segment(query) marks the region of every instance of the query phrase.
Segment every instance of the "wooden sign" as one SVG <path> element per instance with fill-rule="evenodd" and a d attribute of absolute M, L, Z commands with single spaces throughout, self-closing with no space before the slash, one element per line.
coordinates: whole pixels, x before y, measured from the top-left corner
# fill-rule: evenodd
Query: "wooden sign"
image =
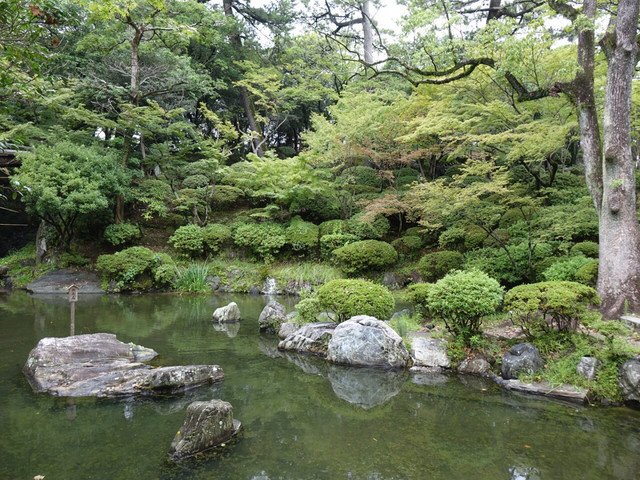
<path fill-rule="evenodd" d="M 75 285 L 71 285 L 68 289 L 68 298 L 71 303 L 77 302 L 78 298 L 78 293 L 79 289 L 80 288 Z"/>

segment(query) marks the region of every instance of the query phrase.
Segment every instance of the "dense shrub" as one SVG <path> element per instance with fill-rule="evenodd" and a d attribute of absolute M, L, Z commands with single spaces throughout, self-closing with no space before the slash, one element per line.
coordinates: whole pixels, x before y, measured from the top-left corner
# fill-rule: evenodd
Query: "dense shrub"
<path fill-rule="evenodd" d="M 365 240 L 352 243 L 333 251 L 333 255 L 344 272 L 349 275 L 355 275 L 374 270 L 381 270 L 396 263 L 398 259 L 398 255 L 395 249 L 389 244 L 385 242 L 374 240 Z"/>
<path fill-rule="evenodd" d="M 394 298 L 386 287 L 368 281 L 357 279 L 347 280 L 341 279 L 331 281 L 320 287 L 316 293 L 321 309 L 335 313 L 338 322 L 342 322 L 356 315 L 369 315 L 383 320 L 388 319 L 393 312 Z"/>
<path fill-rule="evenodd" d="M 557 261 L 546 270 L 543 275 L 547 281 L 574 281 L 577 272 L 584 266 L 592 262 L 592 260 L 583 256 L 577 256 Z"/>
<path fill-rule="evenodd" d="M 319 222 L 332 220 L 339 217 L 341 212 L 340 204 L 334 194 L 330 193 L 321 192 L 313 195 L 304 195 L 296 196 L 290 206 L 290 211 L 303 214 L 306 219 L 310 219 Z"/>
<path fill-rule="evenodd" d="M 487 237 L 486 231 L 479 226 L 475 225 L 464 227 L 464 246 L 465 250 L 471 250 L 476 249 L 482 247 L 484 241 Z"/>
<path fill-rule="evenodd" d="M 111 255 L 102 255 L 98 257 L 96 266 L 105 281 L 116 281 L 119 290 L 144 289 L 161 286 L 170 280 L 174 270 L 174 261 L 166 254 L 157 254 L 144 247 L 131 247 Z"/>
<path fill-rule="evenodd" d="M 373 221 L 362 221 L 362 215 L 358 214 L 350 219 L 348 223 L 349 232 L 357 236 L 361 239 L 373 239 L 378 240 L 388 233 L 390 226 L 388 219 L 381 215 L 376 215 Z"/>
<path fill-rule="evenodd" d="M 390 244 L 396 249 L 396 251 L 400 254 L 411 257 L 417 254 L 420 250 L 422 245 L 422 241 L 419 237 L 415 236 L 411 236 L 407 235 L 397 239 Z"/>
<path fill-rule="evenodd" d="M 285 232 L 286 242 L 294 251 L 311 253 L 317 249 L 319 242 L 319 227 L 310 222 L 306 222 L 298 216 L 293 218 L 289 226 Z"/>
<path fill-rule="evenodd" d="M 547 207 L 539 212 L 539 214 L 534 223 L 534 228 L 541 236 L 545 240 L 571 241 L 576 242 L 587 240 L 591 241 L 597 239 L 598 235 L 598 218 L 592 202 L 588 197 L 584 199 L 578 199 L 575 203 L 571 203 Z"/>
<path fill-rule="evenodd" d="M 574 277 L 575 281 L 583 284 L 588 286 L 595 287 L 597 282 L 599 261 L 597 259 L 593 259 L 588 263 L 584 264 L 575 274 Z"/>
<path fill-rule="evenodd" d="M 319 225 L 319 232 L 321 237 L 326 235 L 341 234 L 345 234 L 349 233 L 348 228 L 348 222 L 344 220 L 330 220 L 324 222 Z"/>
<path fill-rule="evenodd" d="M 476 270 L 470 271 L 455 271 L 449 274 L 428 288 L 427 297 L 427 308 L 433 317 L 443 320 L 448 331 L 454 335 L 467 339 L 480 333 L 481 321 L 484 316 L 494 313 L 503 300 L 503 289 L 498 282 L 484 273 Z"/>
<path fill-rule="evenodd" d="M 452 227 L 441 233 L 438 240 L 439 246 L 444 250 L 449 250 L 464 251 L 465 237 L 465 231 L 461 228 L 456 227 Z"/>
<path fill-rule="evenodd" d="M 231 240 L 232 234 L 230 228 L 222 224 L 209 224 L 202 228 L 202 237 L 204 246 L 208 252 L 215 254 L 226 244 Z"/>
<path fill-rule="evenodd" d="M 508 243 L 510 239 L 510 234 L 508 230 L 502 229 L 497 229 L 492 231 L 490 235 L 486 236 L 485 240 L 483 242 L 483 247 L 500 247 Z"/>
<path fill-rule="evenodd" d="M 207 177 L 208 180 L 213 180 L 217 170 L 218 163 L 216 159 L 212 158 L 206 158 L 208 159 L 198 160 L 194 162 L 190 162 L 182 166 L 179 173 L 183 179 L 191 176 L 200 175 Z"/>
<path fill-rule="evenodd" d="M 210 202 L 212 206 L 219 207 L 225 207 L 234 205 L 243 195 L 243 191 L 236 187 L 224 185 L 216 185 L 212 193 L 210 198 Z"/>
<path fill-rule="evenodd" d="M 590 241 L 583 241 L 575 244 L 571 249 L 571 255 L 574 256 L 582 255 L 586 257 L 594 258 L 598 258 L 599 254 L 599 247 L 598 243 Z"/>
<path fill-rule="evenodd" d="M 316 294 L 311 294 L 308 290 L 304 290 L 300 292 L 301 300 L 296 304 L 295 308 L 298 314 L 297 321 L 301 323 L 309 323 L 317 321 L 317 316 L 321 313 L 322 309 L 320 302 Z"/>
<path fill-rule="evenodd" d="M 332 255 L 333 251 L 346 245 L 359 241 L 359 239 L 357 236 L 349 234 L 330 234 L 326 235 L 323 235 L 320 239 L 321 256 L 326 259 L 331 259 L 334 257 Z"/>
<path fill-rule="evenodd" d="M 209 178 L 202 174 L 192 175 L 187 177 L 183 180 L 182 185 L 184 188 L 195 189 L 199 188 L 203 188 L 209 185 Z"/>
<path fill-rule="evenodd" d="M 271 222 L 248 224 L 242 224 L 236 227 L 233 233 L 233 241 L 237 246 L 247 248 L 251 253 L 259 258 L 269 261 L 273 260 L 280 250 L 286 243 L 285 230 L 283 226 L 279 224 Z"/>
<path fill-rule="evenodd" d="M 87 265 L 92 262 L 87 258 L 77 253 L 65 252 L 55 259 L 55 263 L 57 267 L 65 268 L 70 267 L 82 267 Z"/>
<path fill-rule="evenodd" d="M 449 271 L 460 268 L 464 260 L 463 254 L 455 251 L 442 250 L 426 254 L 420 260 L 418 264 L 418 270 L 422 277 L 427 281 L 435 281 L 445 276 Z"/>
<path fill-rule="evenodd" d="M 433 284 L 429 283 L 418 283 L 409 286 L 406 291 L 405 299 L 412 304 L 417 314 L 426 319 L 428 312 L 428 294 Z"/>
<path fill-rule="evenodd" d="M 360 166 L 346 168 L 336 180 L 337 183 L 342 185 L 347 184 L 352 184 L 372 187 L 378 189 L 382 188 L 382 180 L 381 176 L 377 174 L 376 170 L 370 167 Z"/>
<path fill-rule="evenodd" d="M 125 245 L 140 237 L 140 231 L 139 226 L 124 222 L 117 224 L 112 224 L 107 226 L 104 233 L 104 237 L 106 241 L 115 246 Z"/>
<path fill-rule="evenodd" d="M 576 282 L 558 281 L 553 281 L 517 286 L 506 293 L 504 309 L 510 311 L 515 323 L 521 326 L 528 336 L 532 337 L 542 332 L 556 329 L 560 331 L 575 331 L 583 320 L 590 314 L 590 307 L 600 305 L 600 299 L 594 289 Z"/>
<path fill-rule="evenodd" d="M 202 228 L 196 225 L 186 225 L 178 228 L 169 239 L 169 241 L 178 252 L 191 256 L 202 255 L 204 245 Z"/>

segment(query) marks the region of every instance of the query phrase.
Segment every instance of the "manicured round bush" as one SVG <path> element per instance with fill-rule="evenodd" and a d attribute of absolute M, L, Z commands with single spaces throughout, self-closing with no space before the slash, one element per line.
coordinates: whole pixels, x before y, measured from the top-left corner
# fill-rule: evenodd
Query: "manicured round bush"
<path fill-rule="evenodd" d="M 112 224 L 107 226 L 104 233 L 104 237 L 106 241 L 115 246 L 125 245 L 140 237 L 140 231 L 139 226 L 124 222 L 117 224 Z"/>
<path fill-rule="evenodd" d="M 574 281 L 576 273 L 584 266 L 592 262 L 592 260 L 583 256 L 576 256 L 561 260 L 556 262 L 547 269 L 543 274 L 543 275 L 547 281 Z"/>
<path fill-rule="evenodd" d="M 593 259 L 589 262 L 584 265 L 575 273 L 574 277 L 575 281 L 588 286 L 595 287 L 597 282 L 599 261 L 597 259 Z"/>
<path fill-rule="evenodd" d="M 387 288 L 369 281 L 357 279 L 341 279 L 331 281 L 320 287 L 316 293 L 321 309 L 335 313 L 338 322 L 343 322 L 356 315 L 369 315 L 382 320 L 388 319 L 393 312 L 394 304 L 393 296 Z"/>
<path fill-rule="evenodd" d="M 231 206 L 237 202 L 244 195 L 242 190 L 236 187 L 224 185 L 216 185 L 210 198 L 210 202 L 213 206 L 220 207 Z"/>
<path fill-rule="evenodd" d="M 192 256 L 196 256 L 202 254 L 204 245 L 202 228 L 197 225 L 186 225 L 178 228 L 169 239 L 174 248 L 181 253 Z"/>
<path fill-rule="evenodd" d="M 406 235 L 393 241 L 391 244 L 396 250 L 399 254 L 403 254 L 409 256 L 415 255 L 420 249 L 422 245 L 422 241 L 419 237 Z"/>
<path fill-rule="evenodd" d="M 440 247 L 444 250 L 449 250 L 464 251 L 465 237 L 465 231 L 461 228 L 454 227 L 448 229 L 442 233 L 439 237 L 438 242 Z"/>
<path fill-rule="evenodd" d="M 531 338 L 541 332 L 557 329 L 561 331 L 575 331 L 583 320 L 590 312 L 590 308 L 600 305 L 600 299 L 594 289 L 585 285 L 575 282 L 559 281 L 552 281 L 518 286 L 508 291 L 505 297 L 504 309 L 510 311 L 515 323 L 521 325 Z"/>
<path fill-rule="evenodd" d="M 352 243 L 333 251 L 334 257 L 344 272 L 349 275 L 355 275 L 374 270 L 381 270 L 396 263 L 398 259 L 398 255 L 395 249 L 389 244 L 385 242 L 374 240 L 366 240 Z"/>
<path fill-rule="evenodd" d="M 435 281 L 445 276 L 449 271 L 460 268 L 464 260 L 463 254 L 455 251 L 441 250 L 424 255 L 420 260 L 418 264 L 418 270 L 425 281 Z"/>
<path fill-rule="evenodd" d="M 574 256 L 582 255 L 586 257 L 594 258 L 598 258 L 599 254 L 599 247 L 598 243 L 590 241 L 584 241 L 575 244 L 571 249 L 571 255 Z"/>
<path fill-rule="evenodd" d="M 464 234 L 464 246 L 465 250 L 473 250 L 482 247 L 484 241 L 487 237 L 486 231 L 479 226 L 475 225 L 471 225 L 463 228 Z"/>
<path fill-rule="evenodd" d="M 163 253 L 157 254 L 147 248 L 138 246 L 129 248 L 110 255 L 99 255 L 96 265 L 98 271 L 104 280 L 117 282 L 118 290 L 145 289 L 155 286 L 163 286 L 170 281 L 169 277 L 174 273 L 174 263 L 170 256 Z"/>
<path fill-rule="evenodd" d="M 321 256 L 326 259 L 333 259 L 333 251 L 346 245 L 359 241 L 359 239 L 357 236 L 349 234 L 330 234 L 326 235 L 323 235 L 320 239 Z"/>
<path fill-rule="evenodd" d="M 433 284 L 429 283 L 418 283 L 409 286 L 406 291 L 405 298 L 413 305 L 415 310 L 421 317 L 426 318 L 428 311 L 428 294 Z"/>
<path fill-rule="evenodd" d="M 349 228 L 349 232 L 357 236 L 361 239 L 374 239 L 378 240 L 380 239 L 389 232 L 390 226 L 388 219 L 381 215 L 376 215 L 373 221 L 363 221 L 361 213 L 351 218 L 348 223 Z"/>
<path fill-rule="evenodd" d="M 233 233 L 233 241 L 237 246 L 246 248 L 257 257 L 268 261 L 272 261 L 279 251 L 286 243 L 285 230 L 283 226 L 279 224 L 271 222 L 248 224 L 242 224 L 238 226 Z"/>
<path fill-rule="evenodd" d="M 227 243 L 230 241 L 232 236 L 231 229 L 225 225 L 221 224 L 210 224 L 202 228 L 202 235 L 203 243 L 207 251 L 215 254 Z"/>
<path fill-rule="evenodd" d="M 183 180 L 182 185 L 184 188 L 195 189 L 199 188 L 203 188 L 209 185 L 209 178 L 206 176 L 201 174 L 192 175 L 187 177 Z"/>
<path fill-rule="evenodd" d="M 450 273 L 429 288 L 427 294 L 427 306 L 430 313 L 433 317 L 443 320 L 448 331 L 454 335 L 467 339 L 480 332 L 482 317 L 493 314 L 502 302 L 504 291 L 498 282 L 484 273 L 476 270 L 456 271 Z"/>
<path fill-rule="evenodd" d="M 287 244 L 295 251 L 304 252 L 312 252 L 317 249 L 319 242 L 319 227 L 310 222 L 307 222 L 301 219 L 302 218 L 298 216 L 293 218 L 288 228 L 286 229 L 285 234 Z"/>

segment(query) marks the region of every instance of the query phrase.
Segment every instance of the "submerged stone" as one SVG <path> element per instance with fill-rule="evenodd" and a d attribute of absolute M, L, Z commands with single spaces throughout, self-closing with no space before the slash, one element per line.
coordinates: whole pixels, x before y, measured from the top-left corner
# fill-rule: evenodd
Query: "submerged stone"
<path fill-rule="evenodd" d="M 230 403 L 217 399 L 207 401 L 199 401 L 191 403 L 186 409 L 184 422 L 172 441 L 169 451 L 170 458 L 176 461 L 216 447 L 230 440 L 241 429 L 241 423 L 233 418 L 233 408 Z"/>
<path fill-rule="evenodd" d="M 81 397 L 85 396 L 108 397 L 122 397 L 144 395 L 171 394 L 223 380 L 222 368 L 214 365 L 197 365 L 154 368 L 141 362 L 152 358 L 157 354 L 151 349 L 118 341 L 115 335 L 103 333 L 57 338 L 43 338 L 30 353 L 23 371 L 35 392 L 47 392 L 57 396 Z"/>

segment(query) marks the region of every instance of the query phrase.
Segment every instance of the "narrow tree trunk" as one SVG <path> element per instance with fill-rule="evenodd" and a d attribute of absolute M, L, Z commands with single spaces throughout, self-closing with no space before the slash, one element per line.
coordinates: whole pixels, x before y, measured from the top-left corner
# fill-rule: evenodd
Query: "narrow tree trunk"
<path fill-rule="evenodd" d="M 634 165 L 631 150 L 630 117 L 632 84 L 638 52 L 636 33 L 640 0 L 619 0 L 615 31 L 608 34 L 602 41 L 607 56 L 608 66 L 603 127 L 604 146 L 602 196 L 602 206 L 599 217 L 600 253 L 599 262 L 598 291 L 603 301 L 601 310 L 605 318 L 614 318 L 628 308 L 632 311 L 640 312 L 640 232 L 636 208 Z"/>
<path fill-rule="evenodd" d="M 364 0 L 361 5 L 361 9 L 363 25 L 364 56 L 365 64 L 370 65 L 373 63 L 373 35 L 371 19 L 370 14 L 370 0 Z"/>

